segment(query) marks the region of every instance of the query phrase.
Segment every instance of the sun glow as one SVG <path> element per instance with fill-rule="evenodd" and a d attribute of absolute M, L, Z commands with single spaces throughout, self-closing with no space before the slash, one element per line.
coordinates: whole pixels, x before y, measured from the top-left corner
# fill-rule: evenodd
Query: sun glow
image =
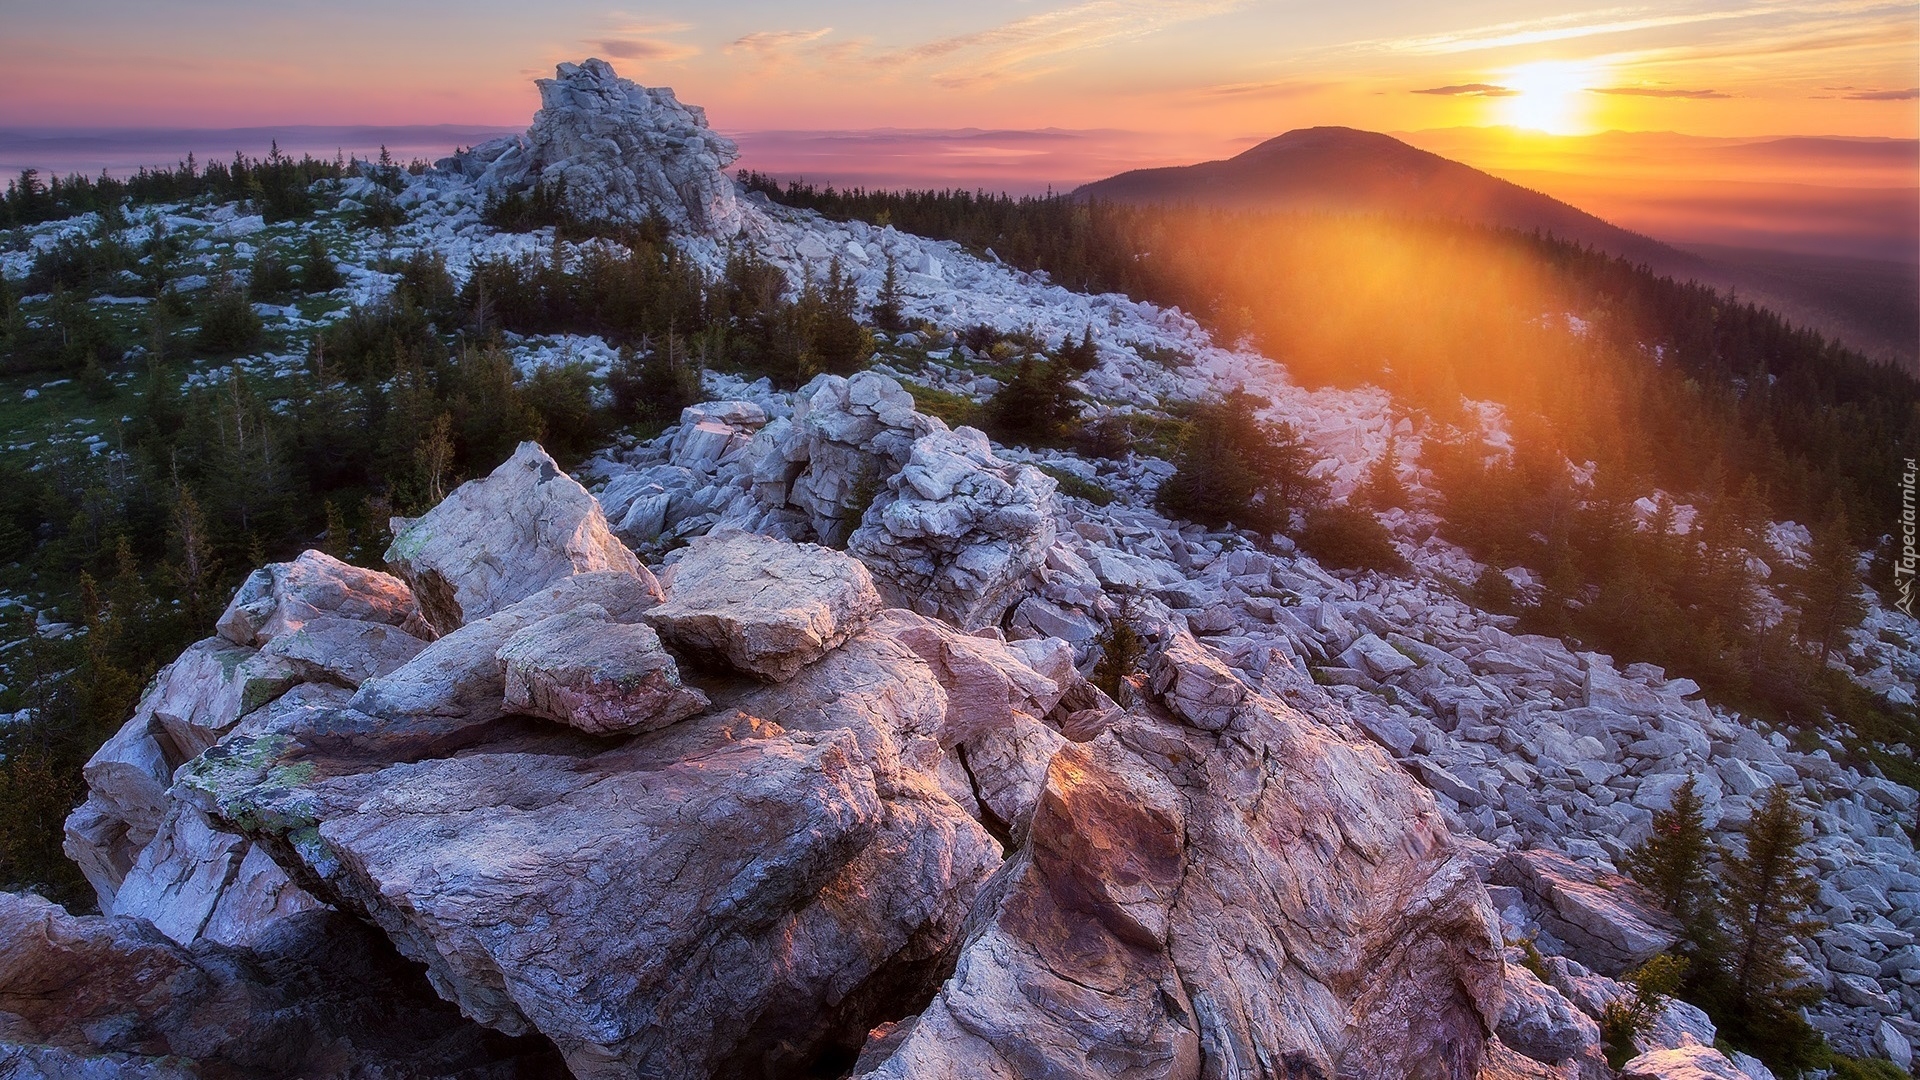
<path fill-rule="evenodd" d="M 1595 103 L 1588 89 L 1601 83 L 1602 74 L 1593 63 L 1555 60 L 1535 62 L 1511 69 L 1498 82 L 1516 93 L 1501 99 L 1505 122 L 1517 127 L 1559 135 L 1585 134 L 1591 130 L 1590 119 Z"/>

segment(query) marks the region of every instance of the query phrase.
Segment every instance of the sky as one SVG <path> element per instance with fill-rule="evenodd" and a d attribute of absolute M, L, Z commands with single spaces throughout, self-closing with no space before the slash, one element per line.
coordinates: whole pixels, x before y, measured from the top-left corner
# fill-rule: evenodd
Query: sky
<path fill-rule="evenodd" d="M 1397 133 L 1480 166 L 1496 160 L 1511 173 L 1595 172 L 1590 136 L 1609 131 L 1673 132 L 1713 141 L 1799 134 L 1910 139 L 1920 136 L 1920 2 L 1675 0 L 1666 3 L 1368 0 L 982 0 L 928 4 L 848 0 L 800 4 L 674 0 L 622 9 L 576 0 L 338 0 L 268 4 L 230 0 L 0 0 L 0 168 L 44 147 L 18 129 L 455 124 L 471 130 L 523 128 L 538 101 L 529 80 L 551 74 L 554 63 L 599 55 L 642 84 L 670 86 L 741 141 L 748 165 L 843 182 L 942 181 L 1029 190 L 1072 185 L 1126 168 L 1224 157 L 1291 128 L 1331 123 Z M 1854 186 L 1859 175 L 1815 171 L 1779 182 Z M 1636 160 L 1657 173 L 1664 161 L 1658 148 Z M 1912 186 L 1909 169 L 1877 188 Z"/>

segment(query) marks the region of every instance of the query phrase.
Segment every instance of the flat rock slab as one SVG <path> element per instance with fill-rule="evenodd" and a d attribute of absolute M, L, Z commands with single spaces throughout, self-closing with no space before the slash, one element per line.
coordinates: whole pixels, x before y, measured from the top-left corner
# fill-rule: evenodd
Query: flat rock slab
<path fill-rule="evenodd" d="M 525 442 L 489 476 L 462 485 L 431 511 L 399 528 L 385 556 L 390 567 L 411 586 L 423 615 L 439 634 L 448 633 L 464 624 L 491 615 L 568 576 L 597 571 L 620 571 L 652 583 L 651 575 L 611 532 L 596 499 L 556 464 L 537 443 Z"/>
<path fill-rule="evenodd" d="M 859 561 L 829 549 L 728 530 L 697 539 L 668 571 L 668 600 L 644 616 L 669 643 L 723 661 L 736 670 L 773 682 L 785 681 L 857 632 L 882 603 L 868 570 Z"/>
<path fill-rule="evenodd" d="M 704 693 L 682 684 L 675 659 L 665 651 L 655 630 L 645 624 L 623 625 L 611 622 L 606 612 L 594 604 L 539 621 L 516 632 L 497 653 L 504 675 L 504 704 L 511 711 L 528 713 L 595 734 L 638 733 L 663 728 L 705 710 L 709 703 Z"/>
<path fill-rule="evenodd" d="M 1595 872 L 1554 851 L 1527 850 L 1508 852 L 1494 868 L 1493 882 L 1521 888 L 1542 927 L 1567 946 L 1569 956 L 1604 974 L 1614 977 L 1669 948 L 1677 938 L 1677 928 L 1645 892 L 1625 877 Z"/>

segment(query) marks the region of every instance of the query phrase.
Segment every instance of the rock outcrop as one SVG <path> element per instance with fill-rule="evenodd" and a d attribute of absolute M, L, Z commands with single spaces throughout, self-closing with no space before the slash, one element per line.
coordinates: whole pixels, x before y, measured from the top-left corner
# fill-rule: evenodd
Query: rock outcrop
<path fill-rule="evenodd" d="M 218 692 L 254 656 L 279 656 L 299 685 L 217 727 L 163 795 L 137 752 L 117 751 L 128 816 L 159 814 L 118 886 L 123 905 L 152 920 L 155 953 L 186 964 L 235 942 L 260 951 L 311 920 L 358 916 L 422 966 L 433 991 L 502 1036 L 550 1038 L 574 1076 L 687 1078 L 845 1070 L 884 1076 L 1223 1076 L 1261 1062 L 1302 1075 L 1469 1077 L 1498 1052 L 1505 972 L 1485 893 L 1424 791 L 1373 747 L 1350 741 L 1242 681 L 1218 651 L 1169 625 L 1157 627 L 1156 678 L 1136 677 L 1125 710 L 1081 679 L 1066 641 L 1004 639 L 883 603 L 863 563 L 834 550 L 726 529 L 695 540 L 657 581 L 638 568 L 577 568 L 573 555 L 599 521 L 562 478 L 511 464 L 428 513 L 433 541 L 404 566 L 417 582 L 443 581 L 442 634 L 394 668 L 337 614 L 315 615 L 227 665 L 178 666 Z M 557 526 L 507 530 L 477 508 L 506 502 L 503 485 L 567 511 L 540 519 Z M 21 1037 L 39 1053 L 225 1053 L 58 1040 L 39 1027 Z M 1557 1013 L 1545 1025 L 1509 1024 L 1526 1053 L 1562 1051 Z M 539 582 L 523 589 L 480 565 L 523 568 Z"/>
<path fill-rule="evenodd" d="M 1454 850 L 1429 796 L 1388 768 L 1377 752 L 1342 741 L 1276 701 L 1249 696 L 1238 735 L 1226 740 L 1160 707 L 1136 708 L 1087 743 L 1067 745 L 1054 754 L 1024 848 L 989 887 L 952 976 L 922 1014 L 883 1034 L 863 1057 L 859 1075 L 886 1078 L 1075 1075 L 1195 1077 L 1259 1070 L 1275 1075 L 1474 1078 L 1486 1058 L 1501 1005 L 1503 966 L 1489 908 L 1471 865 Z"/>
<path fill-rule="evenodd" d="M 592 59 L 558 65 L 555 78 L 538 80 L 542 106 L 525 135 L 497 139 L 438 163 L 440 168 L 473 178 L 481 190 L 496 198 L 527 194 L 542 186 L 583 219 L 638 225 L 657 215 L 674 229 L 724 238 L 740 233 L 744 217 L 731 179 L 721 171 L 738 159 L 738 147 L 708 126 L 704 110 L 678 102 L 671 89 L 642 87 L 618 76 L 604 60 Z"/>
<path fill-rule="evenodd" d="M 876 500 L 848 541 L 848 550 L 867 563 L 894 603 L 971 628 L 993 624 L 1022 597 L 1019 588 L 1028 574 L 1042 566 L 1055 537 L 1051 500 L 1058 483 L 1034 467 L 1001 461 L 982 432 L 966 428 L 935 432 L 914 441 L 905 467 L 886 482 L 887 494 Z"/>

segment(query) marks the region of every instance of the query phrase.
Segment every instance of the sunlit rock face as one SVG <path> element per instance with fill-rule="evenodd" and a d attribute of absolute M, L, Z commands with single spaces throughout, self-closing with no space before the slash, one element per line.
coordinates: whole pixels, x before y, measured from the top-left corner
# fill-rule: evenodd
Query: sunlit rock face
<path fill-rule="evenodd" d="M 473 178 L 493 198 L 529 193 L 540 186 L 562 193 L 568 209 L 585 219 L 637 224 L 657 215 L 675 230 L 719 237 L 736 236 L 743 223 L 732 180 L 721 171 L 738 159 L 738 146 L 709 128 L 703 108 L 681 104 L 671 89 L 642 87 L 617 75 L 606 61 L 590 59 L 579 64 L 561 63 L 554 79 L 537 80 L 543 104 L 526 135 L 499 138 L 442 162 L 440 166 Z"/>

